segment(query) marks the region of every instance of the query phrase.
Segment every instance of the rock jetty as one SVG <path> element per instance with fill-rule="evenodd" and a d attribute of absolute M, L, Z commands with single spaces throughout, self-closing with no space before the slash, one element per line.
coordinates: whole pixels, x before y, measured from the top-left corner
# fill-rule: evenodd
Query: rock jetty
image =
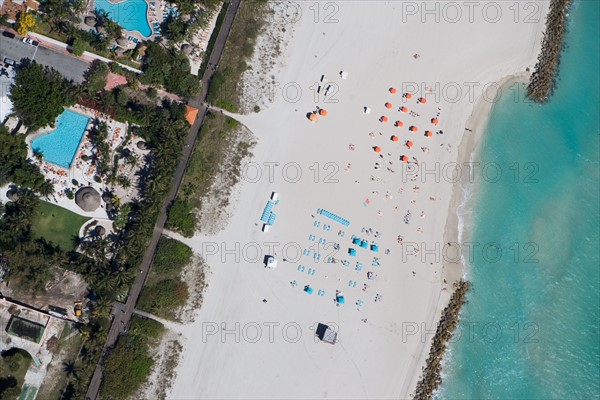
<path fill-rule="evenodd" d="M 546 22 L 546 26 L 540 54 L 529 84 L 527 88 L 527 94 L 529 98 L 537 102 L 546 102 L 552 94 L 556 85 L 556 76 L 558 73 L 564 34 L 566 30 L 568 13 L 572 0 L 551 0 L 550 7 Z"/>
<path fill-rule="evenodd" d="M 421 380 L 418 383 L 414 394 L 413 399 L 432 399 L 433 393 L 438 387 L 442 381 L 441 376 L 441 362 L 446 349 L 446 344 L 452 336 L 459 321 L 459 313 L 462 306 L 466 301 L 466 295 L 471 283 L 461 280 L 455 284 L 455 290 L 448 305 L 443 311 L 432 342 L 431 348 Z"/>

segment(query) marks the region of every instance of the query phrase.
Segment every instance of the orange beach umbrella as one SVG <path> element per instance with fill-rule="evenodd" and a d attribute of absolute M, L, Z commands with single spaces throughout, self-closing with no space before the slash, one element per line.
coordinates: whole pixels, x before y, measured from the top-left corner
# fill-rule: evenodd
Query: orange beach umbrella
<path fill-rule="evenodd" d="M 398 138 L 396 135 L 392 135 L 391 137 L 391 141 L 396 142 L 398 142 L 399 139 Z"/>
<path fill-rule="evenodd" d="M 401 112 L 406 113 L 408 111 L 407 107 L 403 106 L 400 108 L 400 110 Z"/>
<path fill-rule="evenodd" d="M 432 136 L 432 132 L 430 131 L 426 131 L 425 134 L 426 137 L 430 137 Z"/>
<path fill-rule="evenodd" d="M 406 142 L 406 146 L 409 148 L 411 148 L 413 146 L 413 142 L 409 140 L 409 141 Z"/>
<path fill-rule="evenodd" d="M 404 96 L 406 99 L 410 99 L 412 98 L 412 94 L 410 93 L 405 93 Z"/>
<path fill-rule="evenodd" d="M 398 120 L 398 121 L 395 122 L 395 126 L 397 127 L 401 127 L 403 126 L 403 122 Z"/>
<path fill-rule="evenodd" d="M 394 94 L 398 91 L 393 87 L 390 87 L 389 90 L 390 93 Z"/>
<path fill-rule="evenodd" d="M 310 114 L 309 119 L 312 122 L 316 122 L 318 119 L 317 114 L 313 112 L 313 113 Z"/>
<path fill-rule="evenodd" d="M 413 132 L 417 132 L 418 130 L 419 129 L 415 126 L 411 126 L 410 125 L 409 130 Z"/>
<path fill-rule="evenodd" d="M 376 153 L 380 153 L 381 152 L 381 148 L 378 146 L 377 146 L 373 147 L 373 148 Z"/>
<path fill-rule="evenodd" d="M 418 102 L 425 104 L 427 102 L 426 98 L 422 97 L 421 96 L 418 100 Z"/>
<path fill-rule="evenodd" d="M 328 112 L 327 114 L 327 110 L 323 109 L 319 109 L 319 115 L 323 116 L 327 116 Z"/>
<path fill-rule="evenodd" d="M 393 106 L 391 103 L 387 102 L 386 101 L 385 106 L 386 108 L 391 109 Z"/>
<path fill-rule="evenodd" d="M 386 122 L 388 121 L 388 117 L 386 116 L 381 116 L 380 119 L 380 121 L 385 123 Z"/>
<path fill-rule="evenodd" d="M 431 121 L 434 125 L 438 125 L 439 121 L 438 118 L 432 118 Z"/>
<path fill-rule="evenodd" d="M 400 160 L 404 162 L 408 163 L 409 159 L 408 156 L 403 155 L 403 156 L 400 157 Z"/>

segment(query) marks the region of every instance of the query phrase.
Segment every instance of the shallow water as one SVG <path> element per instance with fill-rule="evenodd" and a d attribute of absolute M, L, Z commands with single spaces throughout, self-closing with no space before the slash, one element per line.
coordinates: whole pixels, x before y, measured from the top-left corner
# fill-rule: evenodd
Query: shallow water
<path fill-rule="evenodd" d="M 475 243 L 473 256 L 466 259 L 467 277 L 474 285 L 462 312 L 460 328 L 445 360 L 442 385 L 435 397 L 443 399 L 482 398 L 538 398 L 551 399 L 598 398 L 600 391 L 599 306 L 600 302 L 599 205 L 599 133 L 600 87 L 598 50 L 600 3 L 596 1 L 576 1 L 571 11 L 567 44 L 562 60 L 558 87 L 550 102 L 544 105 L 530 104 L 524 97 L 524 85 L 515 85 L 505 90 L 502 98 L 494 108 L 477 158 L 488 170 L 476 173 L 472 199 L 462 212 L 472 218 L 473 226 L 463 232 L 462 237 Z"/>

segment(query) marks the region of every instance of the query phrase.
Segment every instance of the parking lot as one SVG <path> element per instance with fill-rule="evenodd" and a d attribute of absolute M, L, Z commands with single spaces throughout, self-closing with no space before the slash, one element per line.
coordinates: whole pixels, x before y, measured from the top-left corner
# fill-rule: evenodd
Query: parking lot
<path fill-rule="evenodd" d="M 31 59 L 42 65 L 52 67 L 61 73 L 64 77 L 77 83 L 82 83 L 84 80 L 84 72 L 90 67 L 88 63 L 70 55 L 52 50 L 41 46 L 34 46 L 30 44 L 23 43 L 20 37 L 11 38 L 0 34 L 0 57 L 3 61 L 5 56 L 18 62 L 23 59 Z"/>

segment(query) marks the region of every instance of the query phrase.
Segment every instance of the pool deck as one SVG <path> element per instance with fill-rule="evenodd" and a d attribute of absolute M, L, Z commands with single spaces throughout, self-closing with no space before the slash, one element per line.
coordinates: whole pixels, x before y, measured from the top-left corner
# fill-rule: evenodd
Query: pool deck
<path fill-rule="evenodd" d="M 90 212 L 84 211 L 76 205 L 74 201 L 66 196 L 65 191 L 70 188 L 74 193 L 80 187 L 91 186 L 101 194 L 110 187 L 103 182 L 99 183 L 94 180 L 95 167 L 90 160 L 86 161 L 80 159 L 82 155 L 92 156 L 92 146 L 88 136 L 91 126 L 91 122 L 95 119 L 106 122 L 109 128 L 108 138 L 110 142 L 111 160 L 116 150 L 123 142 L 127 133 L 128 125 L 111 119 L 94 110 L 89 109 L 79 105 L 75 105 L 68 110 L 84 115 L 91 119 L 78 146 L 76 155 L 68 169 L 46 161 L 39 162 L 35 159 L 31 146 L 31 141 L 35 138 L 48 133 L 55 128 L 46 127 L 26 137 L 25 141 L 28 146 L 28 157 L 40 166 L 41 170 L 45 177 L 54 183 L 55 193 L 50 199 L 51 202 L 78 214 L 87 217 L 99 219 L 108 219 L 104 202 L 97 210 Z M 79 182 L 79 187 L 72 185 L 73 178 Z M 118 172 L 125 173 L 124 168 Z"/>

